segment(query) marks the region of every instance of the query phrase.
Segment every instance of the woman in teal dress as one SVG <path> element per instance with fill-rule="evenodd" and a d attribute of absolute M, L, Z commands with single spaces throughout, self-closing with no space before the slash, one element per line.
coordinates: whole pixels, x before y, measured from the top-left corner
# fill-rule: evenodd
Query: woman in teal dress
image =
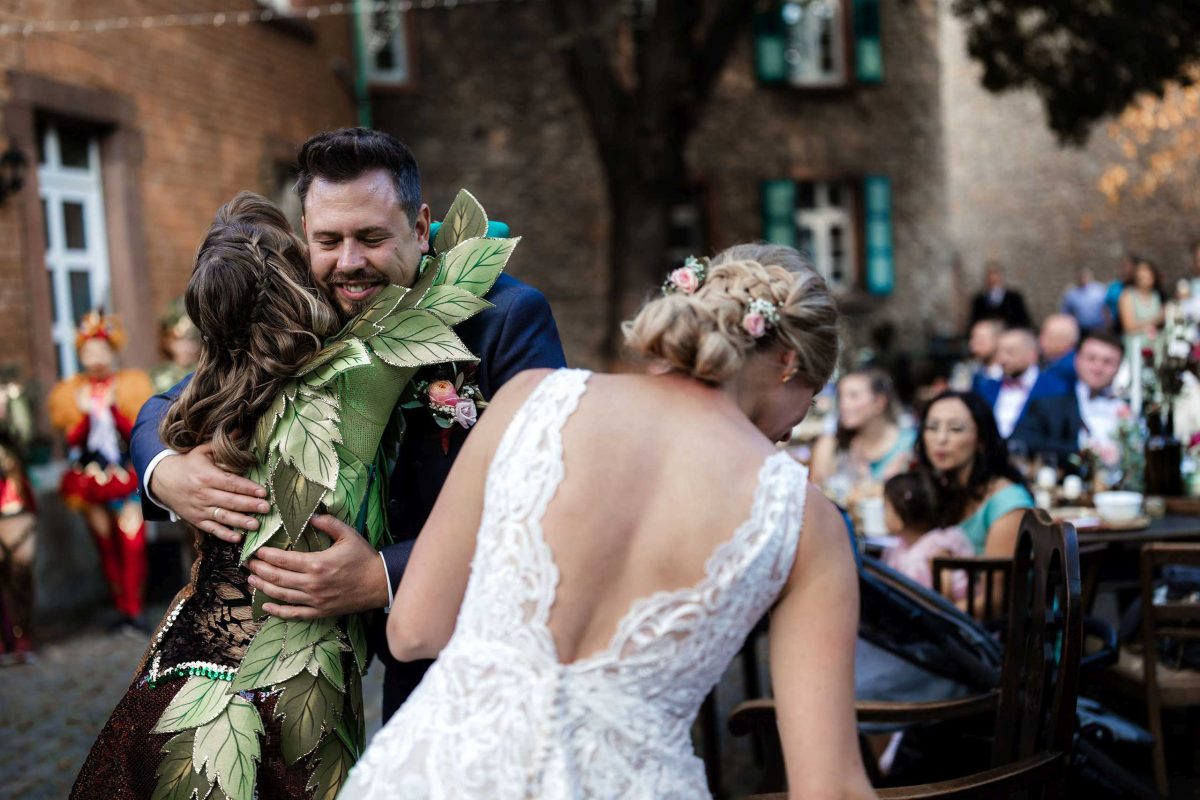
<path fill-rule="evenodd" d="M 947 391 L 935 398 L 927 407 L 922 419 L 916 453 L 920 466 L 931 473 L 938 488 L 941 513 L 940 526 L 960 526 L 978 555 L 1010 557 L 1013 553 L 1021 519 L 1025 510 L 1034 507 L 1033 499 L 1019 472 L 1010 462 L 1006 443 L 999 435 L 991 409 L 979 396 L 972 393 Z"/>

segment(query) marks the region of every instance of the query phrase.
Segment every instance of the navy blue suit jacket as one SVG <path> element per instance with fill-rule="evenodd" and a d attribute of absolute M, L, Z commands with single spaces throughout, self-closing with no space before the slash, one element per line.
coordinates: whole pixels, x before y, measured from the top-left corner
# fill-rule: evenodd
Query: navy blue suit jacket
<path fill-rule="evenodd" d="M 1043 396 L 1029 401 L 1022 416 L 1009 439 L 1025 442 L 1030 453 L 1043 455 L 1052 454 L 1060 458 L 1060 465 L 1066 466 L 1065 457 L 1079 452 L 1079 434 L 1083 423 L 1077 395 L 1073 390 L 1069 394 L 1054 396 Z"/>
<path fill-rule="evenodd" d="M 1047 370 L 1041 370 L 1026 400 L 1026 404 L 1019 415 L 1014 430 L 1019 426 L 1032 401 L 1038 398 L 1060 396 L 1070 394 L 1073 389 L 1057 374 Z M 977 384 L 975 390 L 990 406 L 994 408 L 1002 386 L 1002 380 L 996 379 L 984 379 Z"/>
<path fill-rule="evenodd" d="M 508 380 L 525 369 L 565 367 L 565 359 L 557 327 L 545 297 L 537 290 L 504 273 L 486 297 L 494 306 L 455 328 L 465 345 L 480 358 L 476 380 L 485 399 L 490 398 Z M 442 451 L 441 431 L 425 408 L 406 411 L 407 428 L 396 466 L 390 480 L 388 518 L 393 543 L 382 550 L 394 592 L 404 571 L 415 539 L 424 524 L 466 436 L 464 430 L 451 438 L 448 454 Z M 190 378 L 146 402 L 138 416 L 130 443 L 133 462 L 139 475 L 164 446 L 158 434 L 159 421 Z M 430 662 L 399 663 L 392 659 L 386 645 L 384 618 L 380 613 L 373 637 L 377 656 L 385 663 L 384 720 L 391 715 L 415 687 Z M 149 500 L 143 485 L 143 508 L 147 519 L 167 519 L 167 512 Z"/>

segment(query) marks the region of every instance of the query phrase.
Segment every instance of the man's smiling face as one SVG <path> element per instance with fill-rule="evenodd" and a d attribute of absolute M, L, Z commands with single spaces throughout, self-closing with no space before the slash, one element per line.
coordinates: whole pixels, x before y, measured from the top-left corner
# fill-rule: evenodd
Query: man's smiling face
<path fill-rule="evenodd" d="M 430 220 L 428 207 L 422 203 L 413 224 L 399 204 L 391 177 L 384 169 L 369 171 L 350 181 L 331 182 L 319 177 L 313 180 L 305 198 L 303 225 L 308 244 L 311 269 L 315 282 L 335 306 L 344 321 L 361 311 L 381 288 L 389 284 L 411 286 L 415 281 L 421 256 L 428 251 Z"/>

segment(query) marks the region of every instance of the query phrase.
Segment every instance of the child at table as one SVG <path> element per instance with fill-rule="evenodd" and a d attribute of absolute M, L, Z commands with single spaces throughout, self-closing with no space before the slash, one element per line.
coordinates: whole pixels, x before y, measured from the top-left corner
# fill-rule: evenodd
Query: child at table
<path fill-rule="evenodd" d="M 884 506 L 885 524 L 890 534 L 897 540 L 897 545 L 884 551 L 883 560 L 886 565 L 927 588 L 932 588 L 932 560 L 937 557 L 974 557 L 975 551 L 959 526 L 936 528 L 936 493 L 928 478 L 923 473 L 905 472 L 890 478 L 884 485 Z M 956 570 L 952 575 L 949 598 L 956 602 L 965 598 L 967 585 L 965 573 Z"/>

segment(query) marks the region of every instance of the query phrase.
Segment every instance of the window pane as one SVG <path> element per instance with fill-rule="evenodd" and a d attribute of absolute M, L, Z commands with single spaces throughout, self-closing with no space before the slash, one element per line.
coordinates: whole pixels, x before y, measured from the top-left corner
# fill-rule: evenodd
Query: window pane
<path fill-rule="evenodd" d="M 89 154 L 89 147 L 90 137 L 80 131 L 65 130 L 59 129 L 59 135 L 60 149 L 62 164 L 65 167 L 81 168 L 86 169 L 90 167 Z"/>
<path fill-rule="evenodd" d="M 46 250 L 50 250 L 50 230 L 48 216 L 48 207 L 45 198 L 41 198 L 41 206 L 45 246 Z"/>
<path fill-rule="evenodd" d="M 84 220 L 84 209 L 82 203 L 72 202 L 63 202 L 63 215 L 67 249 L 75 250 L 87 250 L 85 225 Z"/>
<path fill-rule="evenodd" d="M 797 203 L 797 207 L 801 209 L 810 209 L 815 207 L 815 193 L 814 195 L 815 184 L 811 182 L 802 182 L 798 184 Z"/>
<path fill-rule="evenodd" d="M 828 184 L 828 202 L 830 206 L 839 207 L 842 205 L 842 190 L 840 185 L 835 183 Z"/>
<path fill-rule="evenodd" d="M 47 131 L 43 126 L 38 125 L 36 134 L 37 144 L 37 164 L 42 165 L 47 164 Z"/>
<path fill-rule="evenodd" d="M 79 324 L 83 317 L 92 307 L 90 280 L 90 273 L 86 271 L 71 270 L 69 276 L 71 301 L 75 325 Z"/>

